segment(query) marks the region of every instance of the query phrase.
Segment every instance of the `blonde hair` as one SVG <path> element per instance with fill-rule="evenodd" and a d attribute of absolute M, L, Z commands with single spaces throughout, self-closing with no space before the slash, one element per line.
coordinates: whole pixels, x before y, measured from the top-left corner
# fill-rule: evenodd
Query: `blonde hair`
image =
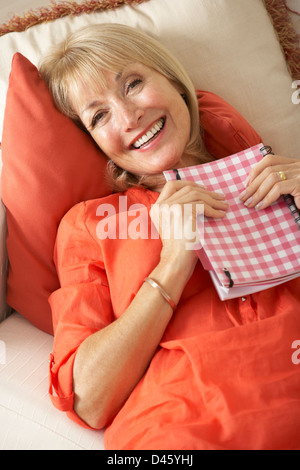
<path fill-rule="evenodd" d="M 175 57 L 157 41 L 144 33 L 128 26 L 116 24 L 102 24 L 85 27 L 72 34 L 62 43 L 54 47 L 42 60 L 39 67 L 39 73 L 49 88 L 58 109 L 64 114 L 76 122 L 79 127 L 84 128 L 80 119 L 72 107 L 70 100 L 70 95 L 76 96 L 79 83 L 87 83 L 96 90 L 100 86 L 106 87 L 102 71 L 118 72 L 131 63 L 140 63 L 160 73 L 172 82 L 181 91 L 189 110 L 191 121 L 191 128 L 190 139 L 186 148 L 186 153 L 192 156 L 202 158 L 202 162 L 207 161 L 207 155 L 200 134 L 199 114 L 197 98 L 193 84 L 185 70 Z M 141 184 L 140 178 L 127 172 L 110 162 L 108 168 L 110 175 L 114 180 L 117 188 L 122 190 L 134 185 Z"/>

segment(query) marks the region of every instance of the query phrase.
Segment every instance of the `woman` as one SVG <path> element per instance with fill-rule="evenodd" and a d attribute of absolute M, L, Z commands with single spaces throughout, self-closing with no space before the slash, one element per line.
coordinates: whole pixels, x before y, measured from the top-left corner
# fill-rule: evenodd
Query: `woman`
<path fill-rule="evenodd" d="M 117 189 L 126 191 L 101 200 L 78 204 L 64 219 L 58 232 L 56 262 L 62 288 L 50 297 L 56 333 L 50 379 L 56 394 L 52 401 L 73 419 L 83 425 L 99 429 L 111 424 L 106 433 L 106 448 L 165 449 L 258 448 L 300 446 L 293 433 L 300 433 L 300 397 L 295 392 L 295 383 L 299 383 L 299 370 L 291 362 L 291 344 L 299 335 L 299 280 L 246 298 L 220 302 L 208 275 L 202 268 L 194 251 L 185 249 L 188 238 L 173 236 L 177 218 L 171 214 L 175 205 L 183 212 L 186 205 L 192 205 L 195 224 L 197 204 L 203 204 L 206 217 L 223 218 L 229 208 L 224 196 L 191 183 L 180 181 L 166 184 L 161 172 L 212 160 L 201 139 L 197 101 L 192 83 L 179 63 L 155 41 L 131 28 L 118 25 L 104 25 L 83 28 L 45 58 L 39 70 L 51 91 L 58 108 L 89 133 L 109 159 L 108 169 Z M 300 209 L 300 161 L 282 157 L 267 158 L 252 170 L 241 198 L 249 207 L 266 208 L 282 194 L 291 193 Z M 125 196 L 128 208 L 138 203 L 145 207 L 144 222 L 149 230 L 151 219 L 161 236 L 135 238 L 120 233 L 136 220 L 135 212 L 120 210 L 120 198 Z M 171 236 L 165 236 L 161 206 L 170 214 Z M 116 236 L 105 238 L 96 235 L 105 231 L 110 220 L 114 223 Z M 281 354 L 285 354 L 285 364 L 276 365 Z M 279 330 L 284 340 L 279 344 L 275 336 Z M 109 219 L 104 208 L 114 207 Z M 280 428 L 274 431 L 274 420 Z M 184 217 L 182 224 L 191 224 Z"/>

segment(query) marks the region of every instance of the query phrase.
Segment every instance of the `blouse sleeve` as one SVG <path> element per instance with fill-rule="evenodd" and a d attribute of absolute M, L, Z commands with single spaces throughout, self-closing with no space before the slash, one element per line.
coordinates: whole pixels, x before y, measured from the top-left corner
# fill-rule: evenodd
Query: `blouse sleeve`
<path fill-rule="evenodd" d="M 76 353 L 81 343 L 89 336 L 109 325 L 114 319 L 108 282 L 102 258 L 101 246 L 91 235 L 86 224 L 86 203 L 81 203 L 73 208 L 64 218 L 59 227 L 54 257 L 60 282 L 61 288 L 52 294 L 49 300 L 52 311 L 54 330 L 54 345 L 53 352 L 50 356 L 50 386 L 49 391 L 52 402 L 57 409 L 68 413 L 69 417 L 83 426 L 88 427 L 75 413 L 73 409 L 74 396 L 73 391 L 73 366 Z"/>

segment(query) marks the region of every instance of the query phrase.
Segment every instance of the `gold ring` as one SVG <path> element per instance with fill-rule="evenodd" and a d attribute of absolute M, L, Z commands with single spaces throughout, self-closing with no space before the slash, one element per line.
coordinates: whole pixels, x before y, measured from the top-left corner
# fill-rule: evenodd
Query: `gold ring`
<path fill-rule="evenodd" d="M 282 171 L 281 171 L 278 173 L 281 180 L 282 181 L 286 181 L 287 179 L 286 174 Z"/>

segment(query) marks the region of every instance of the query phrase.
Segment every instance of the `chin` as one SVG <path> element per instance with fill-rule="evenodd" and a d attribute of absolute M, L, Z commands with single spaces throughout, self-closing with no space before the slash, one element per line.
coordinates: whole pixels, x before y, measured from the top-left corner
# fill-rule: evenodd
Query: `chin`
<path fill-rule="evenodd" d="M 174 157 L 168 159 L 163 162 L 159 162 L 157 165 L 153 165 L 153 166 L 151 169 L 151 174 L 155 174 L 162 173 L 165 171 L 171 170 L 179 167 L 181 162 L 181 159 L 175 158 Z"/>

